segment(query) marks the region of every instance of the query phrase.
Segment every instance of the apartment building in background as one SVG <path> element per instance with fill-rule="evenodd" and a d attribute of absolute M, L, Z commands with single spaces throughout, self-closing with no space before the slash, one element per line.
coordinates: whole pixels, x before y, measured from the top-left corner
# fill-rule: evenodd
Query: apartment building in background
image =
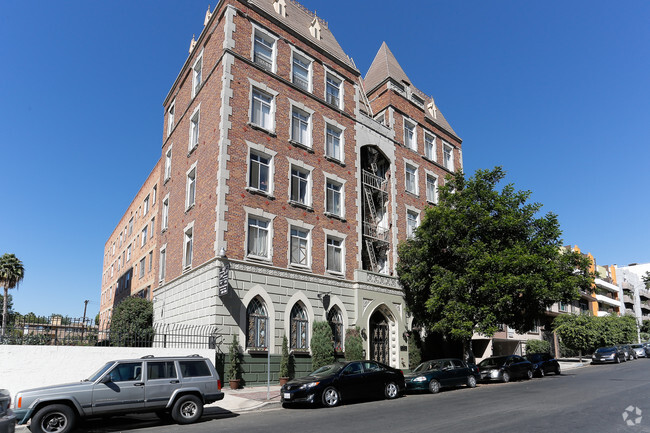
<path fill-rule="evenodd" d="M 227 343 L 236 334 L 245 352 L 246 366 L 266 362 L 266 355 L 280 355 L 282 339 L 286 334 L 292 353 L 308 357 L 313 322 L 326 320 L 331 325 L 337 350 L 344 350 L 345 329 L 360 327 L 367 357 L 401 369 L 408 366 L 406 333 L 410 320 L 395 273 L 398 243 L 412 234 L 427 207 L 437 204 L 437 191 L 447 175 L 462 168 L 461 141 L 432 98 L 415 87 L 384 42 L 364 77 L 340 46 L 325 21 L 293 0 L 224 0 L 206 14 L 203 32 L 191 41 L 190 54 L 166 97 L 161 159 L 107 243 L 105 252 L 102 312 L 118 300 L 111 292 L 121 271 L 114 270 L 126 244 L 142 242 L 130 235 L 112 255 L 113 244 L 134 215 L 138 215 L 137 232 L 153 215 L 142 216 L 143 198 L 157 186 L 155 224 L 146 244 L 128 264 L 135 265 L 144 256 L 149 270 L 149 253 L 153 250 L 154 279 L 145 278 L 136 288 L 147 290 L 154 303 L 154 321 L 164 324 L 216 325 Z M 244 376 L 250 384 L 263 380 L 251 369 Z M 130 276 L 131 294 L 137 280 Z"/>

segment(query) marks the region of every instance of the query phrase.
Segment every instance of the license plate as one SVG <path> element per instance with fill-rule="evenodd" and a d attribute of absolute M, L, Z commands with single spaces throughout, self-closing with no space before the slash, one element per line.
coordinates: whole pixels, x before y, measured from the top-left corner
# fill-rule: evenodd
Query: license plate
<path fill-rule="evenodd" d="M 291 398 L 291 394 L 290 393 L 286 393 L 286 391 L 284 394 L 284 398 L 285 400 L 289 400 Z"/>

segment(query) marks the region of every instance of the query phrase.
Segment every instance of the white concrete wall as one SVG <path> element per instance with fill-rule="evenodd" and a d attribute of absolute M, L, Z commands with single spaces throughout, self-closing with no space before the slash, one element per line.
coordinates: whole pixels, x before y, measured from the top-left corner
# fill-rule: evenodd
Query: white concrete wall
<path fill-rule="evenodd" d="M 83 346 L 41 346 L 19 345 L 0 345 L 0 389 L 8 389 L 13 397 L 20 390 L 62 383 L 77 382 L 90 376 L 107 362 L 111 360 L 137 358 L 147 355 L 162 356 L 183 356 L 198 354 L 209 359 L 214 363 L 215 359 L 215 351 L 208 349 L 146 348 L 87 347 Z"/>

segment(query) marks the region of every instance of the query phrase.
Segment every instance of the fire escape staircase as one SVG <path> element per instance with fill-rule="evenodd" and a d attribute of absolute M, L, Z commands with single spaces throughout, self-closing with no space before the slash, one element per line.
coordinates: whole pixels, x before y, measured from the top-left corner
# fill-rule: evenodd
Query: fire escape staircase
<path fill-rule="evenodd" d="M 375 174 L 377 170 L 377 165 L 372 162 L 371 167 L 372 173 L 363 170 L 363 188 L 365 201 L 366 215 L 364 223 L 364 233 L 366 250 L 370 263 L 373 272 L 379 272 L 379 267 L 376 252 L 376 247 L 387 245 L 388 233 L 384 228 L 380 228 L 378 224 L 378 219 L 376 198 L 383 209 L 386 192 L 386 185 L 385 180 Z"/>

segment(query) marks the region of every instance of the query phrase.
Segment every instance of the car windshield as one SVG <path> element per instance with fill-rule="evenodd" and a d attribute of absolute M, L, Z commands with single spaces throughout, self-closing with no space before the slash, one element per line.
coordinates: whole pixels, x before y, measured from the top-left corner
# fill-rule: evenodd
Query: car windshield
<path fill-rule="evenodd" d="M 335 363 L 336 364 L 331 364 L 323 366 L 319 368 L 310 374 L 308 375 L 311 376 L 321 377 L 325 376 L 338 372 L 344 365 L 345 364 Z"/>
<path fill-rule="evenodd" d="M 634 344 L 633 343 L 632 348 L 643 348 L 643 345 L 639 344 Z"/>
<path fill-rule="evenodd" d="M 506 361 L 507 357 L 503 356 L 505 357 L 501 357 L 489 358 L 484 360 L 480 362 L 478 366 L 483 368 L 490 367 L 499 367 L 504 364 L 505 360 Z"/>
<path fill-rule="evenodd" d="M 598 348 L 596 351 L 596 353 L 602 353 L 611 352 L 616 350 L 616 348 L 612 347 L 601 347 L 603 348 Z"/>
<path fill-rule="evenodd" d="M 430 370 L 440 370 L 442 367 L 442 363 L 439 361 L 429 361 L 422 363 L 415 368 L 413 372 L 424 372 Z"/>
<path fill-rule="evenodd" d="M 108 362 L 101 368 L 96 372 L 84 381 L 88 381 L 93 382 L 100 378 L 111 366 L 113 366 L 114 362 Z"/>

